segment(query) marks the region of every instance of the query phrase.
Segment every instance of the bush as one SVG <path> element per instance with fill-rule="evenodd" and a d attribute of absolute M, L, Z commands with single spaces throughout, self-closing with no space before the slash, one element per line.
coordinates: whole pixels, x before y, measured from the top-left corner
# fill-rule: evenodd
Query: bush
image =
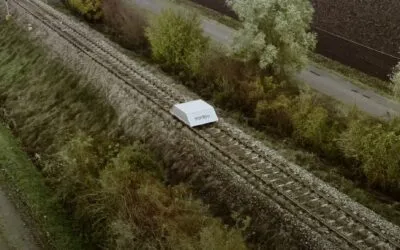
<path fill-rule="evenodd" d="M 202 94 L 209 98 L 213 98 L 215 102 L 221 105 L 225 108 L 242 112 L 249 117 L 253 116 L 257 103 L 264 96 L 264 88 L 261 82 L 256 80 L 257 69 L 250 64 L 247 64 L 234 58 L 229 57 L 214 49 L 207 54 L 207 55 L 200 72 L 197 83 L 194 87 L 195 89 L 202 88 L 201 94 Z"/>
<path fill-rule="evenodd" d="M 152 56 L 154 60 L 163 64 L 166 68 L 175 72 L 176 73 L 185 73 L 186 76 L 194 76 L 198 75 L 202 66 L 204 56 L 208 49 L 209 45 L 208 39 L 203 36 L 203 32 L 198 18 L 181 12 L 180 13 L 176 13 L 171 10 L 167 10 L 160 15 L 151 20 L 149 26 L 146 30 L 146 35 L 151 46 Z"/>
<path fill-rule="evenodd" d="M 360 161 L 363 173 L 364 173 L 368 180 L 369 184 L 381 187 L 387 189 L 394 189 L 398 191 L 400 187 L 400 138 L 399 131 L 392 130 L 389 126 L 379 123 L 362 120 L 357 120 L 350 123 L 348 130 L 341 134 L 340 145 L 346 156 L 354 158 Z"/>
<path fill-rule="evenodd" d="M 292 119 L 294 131 L 293 133 L 293 137 L 297 143 L 305 147 L 307 147 L 320 154 L 322 154 L 328 157 L 335 158 L 339 153 L 336 144 L 336 140 L 339 136 L 338 125 L 331 116 L 332 115 L 328 110 L 323 107 L 316 97 L 311 94 L 301 93 L 294 104 L 292 111 Z"/>
<path fill-rule="evenodd" d="M 88 20 L 93 21 L 97 21 L 101 19 L 103 15 L 101 6 L 102 4 L 102 0 L 67 0 L 67 2 L 68 6 Z"/>
<path fill-rule="evenodd" d="M 262 99 L 264 93 L 263 86 L 257 81 L 236 81 L 230 82 L 225 79 L 221 79 L 221 81 L 217 82 L 217 88 L 219 91 L 215 92 L 214 97 L 216 102 L 220 105 L 226 108 L 231 110 L 240 111 L 247 117 L 253 117 L 255 109 L 257 105 L 258 101 Z"/>
<path fill-rule="evenodd" d="M 272 130 L 278 133 L 283 136 L 290 136 L 293 130 L 292 125 L 291 108 L 292 104 L 291 100 L 284 95 L 280 95 L 275 100 L 271 101 L 263 100 L 258 103 L 256 108 L 255 125 L 265 129 L 268 125 L 267 129 L 272 127 Z"/>
<path fill-rule="evenodd" d="M 169 249 L 211 249 L 247 249 L 240 230 L 226 228 L 219 220 L 210 216 L 208 210 L 199 200 L 193 199 L 189 190 L 181 185 L 169 187 L 165 186 L 162 181 L 163 174 L 160 166 L 143 146 L 137 144 L 132 146 L 104 145 L 90 138 L 80 135 L 67 143 L 54 160 L 48 164 L 44 170 L 52 186 L 58 190 L 58 196 L 70 209 L 74 217 L 82 226 L 87 238 L 99 247 L 107 249 Z"/>
<path fill-rule="evenodd" d="M 105 24 L 110 27 L 112 33 L 123 46 L 129 49 L 140 49 L 145 47 L 147 41 L 145 35 L 145 27 L 147 26 L 147 22 L 146 18 L 139 9 L 132 7 L 125 2 L 120 0 L 103 0 L 102 9 L 104 16 L 104 20 Z"/>

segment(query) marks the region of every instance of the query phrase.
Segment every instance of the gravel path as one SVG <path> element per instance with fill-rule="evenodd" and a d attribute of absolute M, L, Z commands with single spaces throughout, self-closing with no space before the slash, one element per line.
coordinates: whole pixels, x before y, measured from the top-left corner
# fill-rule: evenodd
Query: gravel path
<path fill-rule="evenodd" d="M 0 250 L 34 250 L 39 249 L 36 244 L 33 237 L 25 223 L 23 221 L 16 207 L 13 203 L 8 197 L 6 192 L 2 189 L 0 184 Z M 2 133 L 0 133 L 0 150 L 4 150 L 10 147 L 9 143 Z"/>

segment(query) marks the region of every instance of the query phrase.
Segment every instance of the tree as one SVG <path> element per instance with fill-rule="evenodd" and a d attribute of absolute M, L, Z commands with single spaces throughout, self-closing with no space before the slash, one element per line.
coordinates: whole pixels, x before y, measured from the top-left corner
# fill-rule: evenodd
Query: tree
<path fill-rule="evenodd" d="M 394 69 L 392 74 L 391 79 L 393 86 L 392 84 L 392 89 L 394 96 L 399 97 L 400 97 L 400 62 Z"/>
<path fill-rule="evenodd" d="M 276 76 L 289 76 L 293 73 L 300 70 L 307 63 L 307 53 L 315 47 L 316 40 L 314 34 L 309 31 L 313 13 L 313 9 L 309 0 L 226 0 L 227 4 L 234 10 L 243 23 L 243 27 L 238 31 L 233 48 L 233 52 L 248 61 L 256 61 L 264 74 L 273 74 Z"/>
<path fill-rule="evenodd" d="M 170 69 L 176 72 L 184 72 L 189 75 L 197 75 L 201 69 L 204 55 L 208 48 L 209 44 L 209 40 L 203 36 L 203 32 L 201 28 L 199 19 L 195 16 L 180 12 L 175 12 L 171 10 L 167 10 L 160 15 L 151 20 L 149 26 L 146 30 L 146 35 L 151 46 L 152 54 L 153 59 L 163 64 Z"/>

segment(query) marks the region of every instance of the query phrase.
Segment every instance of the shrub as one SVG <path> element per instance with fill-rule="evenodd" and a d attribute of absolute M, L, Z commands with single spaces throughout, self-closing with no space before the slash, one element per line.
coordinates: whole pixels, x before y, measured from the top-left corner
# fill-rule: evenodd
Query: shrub
<path fill-rule="evenodd" d="M 186 76 L 195 76 L 199 74 L 202 64 L 204 55 L 207 51 L 209 46 L 209 40 L 203 36 L 203 32 L 198 18 L 182 12 L 177 13 L 171 10 L 167 10 L 160 15 L 152 19 L 149 26 L 146 30 L 146 35 L 151 46 L 152 56 L 154 60 L 163 64 L 166 68 L 178 73 L 184 72 Z"/>
<path fill-rule="evenodd" d="M 336 145 L 336 140 L 339 134 L 337 124 L 331 116 L 332 114 L 319 103 L 318 99 L 311 94 L 305 93 L 301 93 L 293 107 L 292 112 L 293 112 L 292 116 L 293 128 L 294 129 L 293 136 L 296 142 L 303 146 L 310 148 L 314 151 L 329 157 L 335 158 L 338 154 L 338 148 Z"/>
<path fill-rule="evenodd" d="M 67 5 L 75 11 L 81 15 L 88 20 L 93 21 L 97 21 L 101 19 L 103 15 L 101 6 L 102 4 L 102 0 L 67 0 Z"/>
<path fill-rule="evenodd" d="M 240 111 L 247 117 L 253 117 L 256 106 L 258 101 L 262 99 L 264 92 L 262 85 L 257 81 L 236 81 L 230 82 L 225 79 L 221 79 L 221 81 L 217 82 L 217 87 L 220 91 L 216 92 L 214 96 L 217 103 L 226 108 L 231 110 Z"/>
<path fill-rule="evenodd" d="M 58 195 L 61 200 L 69 206 L 74 217 L 82 227 L 88 238 L 99 247 L 106 249 L 158 249 L 210 249 L 206 247 L 214 249 L 247 249 L 240 230 L 226 228 L 220 221 L 210 216 L 207 208 L 198 199 L 193 199 L 189 190 L 182 185 L 168 187 L 163 184 L 162 180 L 163 174 L 159 164 L 144 147 L 138 144 L 131 146 L 104 145 L 90 138 L 80 135 L 67 143 L 54 159 L 57 164 L 50 163 L 44 170 L 52 186 L 59 190 Z"/>
<path fill-rule="evenodd" d="M 365 120 L 357 120 L 351 122 L 347 131 L 342 134 L 339 143 L 346 156 L 354 158 L 361 162 L 362 170 L 371 185 L 376 185 L 389 190 L 389 188 L 399 190 L 400 186 L 400 136 L 398 131 L 391 130 L 389 126 L 379 123 L 373 122 L 369 122 Z"/>
<path fill-rule="evenodd" d="M 207 55 L 200 72 L 197 83 L 193 88 L 203 88 L 202 94 L 210 98 L 213 98 L 215 102 L 228 109 L 232 110 L 241 111 L 248 117 L 253 116 L 257 103 L 264 96 L 264 88 L 261 82 L 256 80 L 257 68 L 231 57 L 229 57 L 219 51 L 212 49 Z"/>
<path fill-rule="evenodd" d="M 283 136 L 290 136 L 292 132 L 291 109 L 292 101 L 284 95 L 279 95 L 276 99 L 272 101 L 264 100 L 258 102 L 255 113 L 256 113 L 255 120 L 256 126 L 260 127 L 265 129 L 267 126 L 278 133 Z"/>
<path fill-rule="evenodd" d="M 147 26 L 147 22 L 146 18 L 142 13 L 137 7 L 130 7 L 126 2 L 119 0 L 103 0 L 102 9 L 104 15 L 103 19 L 106 25 L 110 27 L 113 34 L 122 45 L 127 48 L 130 49 L 144 48 L 147 41 L 145 35 L 145 27 Z"/>

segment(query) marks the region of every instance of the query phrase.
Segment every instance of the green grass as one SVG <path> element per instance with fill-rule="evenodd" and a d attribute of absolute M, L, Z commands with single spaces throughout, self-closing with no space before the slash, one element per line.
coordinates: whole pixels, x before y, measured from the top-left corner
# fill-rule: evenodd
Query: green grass
<path fill-rule="evenodd" d="M 71 223 L 67 218 L 61 207 L 52 199 L 52 192 L 45 184 L 42 176 L 29 159 L 27 155 L 20 149 L 20 146 L 11 133 L 7 128 L 0 124 L 0 164 L 1 170 L 0 177 L 3 182 L 11 192 L 15 192 L 18 200 L 24 205 L 24 209 L 28 215 L 34 222 L 34 226 L 41 231 L 35 233 L 39 235 L 40 239 L 47 249 L 84 249 L 79 240 L 72 230 Z"/>

